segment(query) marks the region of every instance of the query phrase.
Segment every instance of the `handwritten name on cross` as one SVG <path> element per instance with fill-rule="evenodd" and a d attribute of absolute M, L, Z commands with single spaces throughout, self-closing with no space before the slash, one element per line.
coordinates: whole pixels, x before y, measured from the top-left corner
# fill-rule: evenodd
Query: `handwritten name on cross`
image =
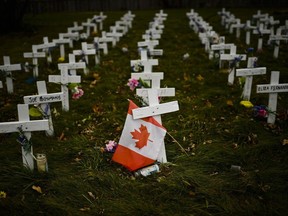
<path fill-rule="evenodd" d="M 81 76 L 73 75 L 69 75 L 67 66 L 63 66 L 62 68 L 61 66 L 61 75 L 49 75 L 48 80 L 49 78 L 49 82 L 61 84 L 61 90 L 63 93 L 63 100 L 62 107 L 63 111 L 69 111 L 69 91 L 68 84 L 71 83 L 80 83 L 81 81 Z"/>
<path fill-rule="evenodd" d="M 252 88 L 253 76 L 256 75 L 261 75 L 266 74 L 266 67 L 254 67 L 254 63 L 257 59 L 257 57 L 249 57 L 247 63 L 247 68 L 240 69 L 236 69 L 236 76 L 241 76 L 245 77 L 245 82 L 243 91 L 242 96 L 244 100 L 246 100 L 250 101 L 251 90 Z"/>
<path fill-rule="evenodd" d="M 46 53 L 44 52 L 38 52 L 36 45 L 32 45 L 32 52 L 30 53 L 31 52 L 25 53 L 23 53 L 24 58 L 32 58 L 33 70 L 33 75 L 34 77 L 38 77 L 39 73 L 38 66 L 38 58 L 44 58 L 46 57 Z"/>
<path fill-rule="evenodd" d="M 54 131 L 50 107 L 50 103 L 57 102 L 62 102 L 63 104 L 63 92 L 56 93 L 52 93 L 48 94 L 47 92 L 46 83 L 45 81 L 37 81 L 37 85 L 38 95 L 34 95 L 26 96 L 23 97 L 24 101 L 25 104 L 29 104 L 38 105 L 38 109 L 40 109 L 43 116 L 43 119 L 48 119 L 49 125 L 49 129 L 45 131 L 47 136 L 54 136 Z"/>
<path fill-rule="evenodd" d="M 30 142 L 31 136 L 31 132 L 34 131 L 44 131 L 49 129 L 49 125 L 48 120 L 34 120 L 30 121 L 28 104 L 19 104 L 17 105 L 18 113 L 18 121 L 10 122 L 4 122 L 0 123 L 0 133 L 11 133 L 18 132 L 22 131 L 24 135 L 27 139 L 27 142 Z M 26 146 L 22 146 L 22 157 L 23 165 L 31 170 L 35 169 L 34 168 L 33 147 L 27 148 Z"/>
<path fill-rule="evenodd" d="M 270 84 L 258 85 L 257 86 L 257 93 L 269 93 L 269 99 L 268 106 L 269 112 L 267 120 L 267 123 L 274 124 L 276 119 L 277 103 L 278 93 L 288 92 L 288 83 L 279 84 L 279 80 L 280 72 L 278 71 L 272 71 L 271 74 L 270 80 Z"/>
<path fill-rule="evenodd" d="M 235 76 L 235 69 L 237 65 L 240 61 L 242 61 L 246 60 L 246 54 L 236 54 L 236 50 L 237 48 L 236 46 L 232 46 L 230 52 L 230 54 L 221 54 L 220 59 L 223 60 L 228 60 L 229 62 L 229 70 L 228 81 L 228 85 L 233 85 Z"/>
<path fill-rule="evenodd" d="M 60 71 L 62 66 L 67 67 L 67 70 L 68 68 L 70 74 L 72 75 L 76 75 L 76 70 L 79 69 L 83 69 L 85 74 L 88 74 L 88 70 L 87 70 L 85 62 L 75 62 L 75 55 L 73 54 L 69 54 L 69 63 L 60 63 L 58 64 L 58 68 Z"/>
<path fill-rule="evenodd" d="M 146 50 L 141 50 L 141 59 L 139 60 L 131 60 L 130 63 L 131 67 L 139 62 L 143 65 L 144 69 L 143 73 L 148 72 L 148 73 L 152 72 L 152 67 L 158 65 L 158 59 L 148 59 L 147 52 Z"/>
<path fill-rule="evenodd" d="M 8 56 L 3 56 L 3 59 L 4 65 L 0 65 L 0 69 L 1 73 L 3 73 L 6 78 L 7 92 L 10 94 L 14 92 L 13 86 L 13 82 L 12 71 L 21 71 L 21 64 L 10 64 L 10 57 Z"/>

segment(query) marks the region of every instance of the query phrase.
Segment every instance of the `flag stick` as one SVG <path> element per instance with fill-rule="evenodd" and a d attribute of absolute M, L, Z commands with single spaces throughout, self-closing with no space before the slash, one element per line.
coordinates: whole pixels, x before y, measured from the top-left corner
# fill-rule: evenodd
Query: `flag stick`
<path fill-rule="evenodd" d="M 172 138 L 174 142 L 176 142 L 183 152 L 188 156 L 190 156 L 188 154 L 178 141 L 167 131 L 165 132 Z"/>

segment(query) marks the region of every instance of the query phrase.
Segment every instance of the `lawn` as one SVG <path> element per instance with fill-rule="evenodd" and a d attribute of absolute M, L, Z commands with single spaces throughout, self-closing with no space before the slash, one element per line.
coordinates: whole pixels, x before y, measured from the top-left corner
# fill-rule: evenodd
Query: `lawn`
<path fill-rule="evenodd" d="M 81 73 L 84 95 L 78 100 L 70 100 L 70 111 L 63 112 L 59 103 L 51 103 L 55 137 L 47 137 L 44 132 L 34 132 L 31 139 L 34 153 L 46 153 L 48 161 L 49 171 L 45 173 L 25 169 L 22 164 L 20 144 L 16 141 L 18 133 L 0 134 L 0 211 L 1 215 L 172 215 L 285 215 L 287 211 L 288 168 L 287 147 L 284 143 L 288 138 L 288 122 L 287 118 L 288 94 L 283 92 L 278 95 L 277 122 L 273 125 L 268 125 L 264 119 L 254 119 L 252 109 L 240 105 L 242 88 L 237 79 L 233 86 L 226 85 L 228 75 L 225 69 L 220 70 L 216 60 L 209 60 L 206 52 L 198 37 L 188 25 L 189 21 L 186 15 L 189 9 L 164 10 L 168 15 L 158 47 L 164 51 L 164 55 L 159 57 L 159 65 L 153 70 L 164 72 L 164 78 L 161 82 L 162 87 L 174 87 L 176 91 L 175 97 L 162 99 L 161 103 L 177 100 L 179 104 L 179 111 L 162 115 L 162 123 L 171 136 L 166 135 L 165 142 L 168 163 L 160 164 L 160 172 L 146 177 L 137 176 L 112 161 L 112 154 L 100 151 L 110 139 L 118 142 L 124 125 L 128 107 L 127 99 L 131 99 L 140 106 L 140 103 L 126 84 L 131 75 L 130 60 L 138 59 L 137 43 L 158 10 L 131 11 L 136 15 L 130 30 L 113 49 L 110 45 L 108 56 L 101 56 L 101 64 L 96 66 L 91 62 L 88 76 Z M 22 53 L 31 51 L 31 44 L 42 44 L 42 38 L 46 36 L 51 40 L 56 38 L 76 21 L 80 23 L 98 13 L 88 12 L 84 13 L 68 13 L 25 15 L 23 28 L 16 32 L 0 36 L 1 43 L 0 52 L 2 56 L 9 55 L 12 63 L 26 63 Z M 268 94 L 256 94 L 256 84 L 269 84 L 271 71 L 280 71 L 280 83 L 288 83 L 287 43 L 282 42 L 278 59 L 273 59 L 273 47 L 264 44 L 263 51 L 253 53 L 258 59 L 259 66 L 267 67 L 267 75 L 254 77 L 251 101 L 254 105 L 268 105 Z M 1 89 L 0 106 L 0 122 L 17 121 L 17 104 L 23 103 L 23 96 L 37 94 L 37 88 L 31 72 L 13 72 L 15 92 L 11 95 L 6 92 L 5 86 Z M 240 39 L 228 33 L 220 23 L 220 18 L 216 13 L 221 9 L 197 9 L 200 15 L 213 26 L 216 32 L 226 37 L 226 42 L 235 43 L 239 52 L 243 53 L 250 47 L 257 48 L 256 36 L 252 36 L 252 46 L 246 47 L 243 31 Z M 39 80 L 48 81 L 48 75 L 58 74 L 57 61 L 59 57 L 59 50 L 52 50 L 53 63 L 49 64 L 43 59 L 39 60 Z M 106 11 L 107 18 L 104 22 L 104 30 L 108 30 L 127 11 Z M 256 13 L 255 9 L 231 9 L 232 13 L 243 20 L 249 19 Z M 261 10 L 272 15 L 284 24 L 286 10 L 268 8 Z M 47 83 L 48 93 L 60 91 L 60 85 Z M 241 167 L 240 171 L 231 169 L 232 164 Z M 191 56 L 187 59 L 182 58 L 187 52 Z M 240 67 L 246 68 L 246 62 L 241 62 Z M 80 47 L 80 42 L 76 42 L 75 49 Z M 182 151 L 177 142 L 185 149 L 186 153 Z M 127 48 L 129 52 L 122 52 L 123 47 Z M 73 52 L 67 48 L 66 54 Z M 92 42 L 92 37 L 86 40 Z M 5 79 L 1 77 L 3 84 Z"/>

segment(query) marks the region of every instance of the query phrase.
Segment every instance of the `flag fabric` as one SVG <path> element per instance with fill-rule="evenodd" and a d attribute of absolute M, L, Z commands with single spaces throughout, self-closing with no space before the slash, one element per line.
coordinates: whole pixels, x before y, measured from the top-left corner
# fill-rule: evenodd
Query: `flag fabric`
<path fill-rule="evenodd" d="M 164 138 L 166 134 L 166 129 L 152 117 L 150 117 L 139 119 L 133 119 L 132 110 L 139 107 L 130 100 L 128 112 L 124 126 L 118 145 L 112 158 L 113 161 L 118 163 L 122 165 L 128 169 L 128 170 L 133 171 L 151 164 L 155 162 L 160 151 Z"/>

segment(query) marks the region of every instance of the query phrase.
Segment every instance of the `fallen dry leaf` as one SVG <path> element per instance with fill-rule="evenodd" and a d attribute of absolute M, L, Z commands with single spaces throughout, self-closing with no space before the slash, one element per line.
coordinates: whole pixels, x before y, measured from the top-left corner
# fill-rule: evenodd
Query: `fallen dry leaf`
<path fill-rule="evenodd" d="M 41 187 L 33 185 L 32 188 L 34 190 L 41 194 L 42 194 L 42 192 Z"/>

